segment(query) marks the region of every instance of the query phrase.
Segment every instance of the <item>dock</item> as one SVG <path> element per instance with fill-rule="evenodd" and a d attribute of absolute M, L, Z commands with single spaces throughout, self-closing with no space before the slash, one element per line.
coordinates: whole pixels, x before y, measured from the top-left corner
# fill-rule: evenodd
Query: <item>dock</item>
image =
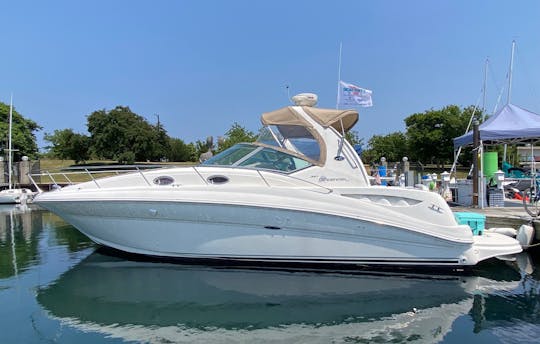
<path fill-rule="evenodd" d="M 512 227 L 517 228 L 523 224 L 530 224 L 533 220 L 540 221 L 532 218 L 525 210 L 522 201 L 514 200 L 504 200 L 504 207 L 491 207 L 479 208 L 463 206 L 452 206 L 451 209 L 455 212 L 472 212 L 482 214 L 486 216 L 486 228 L 495 227 Z"/>
<path fill-rule="evenodd" d="M 471 212 L 481 214 L 486 216 L 485 223 L 485 228 L 513 228 L 517 230 L 521 225 L 532 225 L 533 229 L 533 239 L 531 248 L 533 247 L 537 248 L 540 244 L 540 217 L 532 218 L 525 210 L 522 201 L 512 200 L 505 200 L 504 207 L 495 207 L 477 208 L 461 206 L 452 206 L 451 208 L 453 212 Z"/>

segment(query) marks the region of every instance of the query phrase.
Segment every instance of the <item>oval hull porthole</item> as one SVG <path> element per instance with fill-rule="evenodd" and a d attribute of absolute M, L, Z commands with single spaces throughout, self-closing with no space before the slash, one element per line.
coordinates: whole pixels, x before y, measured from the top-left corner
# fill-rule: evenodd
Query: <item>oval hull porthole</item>
<path fill-rule="evenodd" d="M 174 183 L 174 178 L 173 178 L 169 176 L 160 176 L 155 178 L 154 177 L 153 183 L 157 185 L 169 185 Z"/>
<path fill-rule="evenodd" d="M 215 175 L 207 178 L 207 181 L 211 184 L 224 184 L 228 182 L 229 180 L 229 178 L 225 176 L 219 175 Z"/>

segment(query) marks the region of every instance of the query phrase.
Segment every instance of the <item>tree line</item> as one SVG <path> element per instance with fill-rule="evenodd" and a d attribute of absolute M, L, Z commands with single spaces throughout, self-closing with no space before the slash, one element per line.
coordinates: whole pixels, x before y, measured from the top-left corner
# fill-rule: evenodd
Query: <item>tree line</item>
<path fill-rule="evenodd" d="M 76 133 L 73 129 L 58 129 L 51 133 L 45 133 L 44 139 L 48 144 L 45 153 L 39 154 L 35 133 L 42 129 L 37 123 L 24 117 L 16 111 L 13 112 L 13 146 L 19 150 L 14 154 L 16 159 L 24 155 L 34 159 L 43 156 L 51 158 L 74 160 L 78 163 L 90 160 L 110 160 L 126 163 L 146 161 L 197 161 L 200 155 L 210 150 L 215 154 L 240 142 L 250 142 L 256 140 L 257 135 L 235 122 L 227 132 L 214 143 L 209 140 L 198 140 L 189 144 L 178 138 L 170 137 L 161 123 L 151 124 L 142 116 L 135 113 L 127 106 L 118 106 L 110 110 L 97 110 L 87 116 L 87 134 Z M 363 159 L 365 163 L 376 162 L 383 156 L 389 161 L 400 161 L 405 155 L 412 161 L 427 163 L 445 164 L 453 161 L 453 138 L 464 133 L 473 111 L 473 106 L 462 108 L 453 104 L 438 110 L 431 109 L 421 113 L 413 114 L 404 119 L 406 127 L 405 132 L 396 132 L 385 135 L 374 135 L 369 139 L 363 152 Z M 7 149 L 7 134 L 9 106 L 0 102 L 0 145 Z M 365 144 L 356 131 L 349 131 L 347 138 L 351 144 Z M 461 162 L 465 164 L 470 162 L 470 152 L 462 156 Z M 483 113 L 477 110 L 475 115 L 480 121 L 483 117 Z"/>
<path fill-rule="evenodd" d="M 415 161 L 424 164 L 433 164 L 440 165 L 452 163 L 454 159 L 454 150 L 453 139 L 464 134 L 471 117 L 474 112 L 474 119 L 482 122 L 484 115 L 481 109 L 476 109 L 472 106 L 461 108 L 456 105 L 450 105 L 438 110 L 431 109 L 421 113 L 412 114 L 404 119 L 406 127 L 405 132 L 398 131 L 385 135 L 375 135 L 371 137 L 363 154 L 364 163 L 372 163 L 380 161 L 380 157 L 385 157 L 387 161 L 400 162 L 405 155 L 411 161 Z M 468 165 L 472 162 L 471 148 L 466 148 L 459 158 L 459 162 L 464 165 Z"/>
<path fill-rule="evenodd" d="M 145 161 L 197 161 L 200 155 L 210 150 L 216 152 L 221 151 L 239 142 L 247 142 L 256 140 L 256 135 L 235 122 L 226 133 L 224 137 L 218 140 L 217 146 L 211 142 L 199 140 L 193 143 L 187 143 L 178 138 L 170 137 L 161 123 L 151 124 L 143 117 L 131 111 L 130 107 L 118 106 L 111 110 L 98 110 L 87 116 L 87 128 L 89 135 L 76 133 L 71 129 L 56 130 L 51 134 L 45 134 L 45 140 L 49 142 L 48 155 L 60 159 L 70 159 L 80 162 L 91 159 L 102 160 L 113 160 L 122 163 L 131 163 Z"/>

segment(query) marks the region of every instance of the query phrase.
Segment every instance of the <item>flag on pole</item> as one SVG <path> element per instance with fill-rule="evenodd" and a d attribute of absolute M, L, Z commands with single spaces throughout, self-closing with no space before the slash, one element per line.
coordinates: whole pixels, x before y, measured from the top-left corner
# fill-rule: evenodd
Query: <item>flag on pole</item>
<path fill-rule="evenodd" d="M 340 80 L 339 83 L 339 106 L 351 106 L 370 107 L 373 105 L 372 100 L 372 91 L 367 89 L 362 88 L 352 84 L 344 82 Z"/>

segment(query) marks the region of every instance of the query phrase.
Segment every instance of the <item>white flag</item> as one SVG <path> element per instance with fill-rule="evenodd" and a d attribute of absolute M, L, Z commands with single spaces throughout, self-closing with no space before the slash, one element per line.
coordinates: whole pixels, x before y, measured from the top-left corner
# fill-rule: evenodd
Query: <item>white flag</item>
<path fill-rule="evenodd" d="M 370 107 L 373 105 L 372 100 L 372 91 L 367 89 L 361 88 L 352 84 L 340 81 L 340 89 L 339 94 L 340 98 L 339 102 L 339 106 L 353 106 Z"/>

